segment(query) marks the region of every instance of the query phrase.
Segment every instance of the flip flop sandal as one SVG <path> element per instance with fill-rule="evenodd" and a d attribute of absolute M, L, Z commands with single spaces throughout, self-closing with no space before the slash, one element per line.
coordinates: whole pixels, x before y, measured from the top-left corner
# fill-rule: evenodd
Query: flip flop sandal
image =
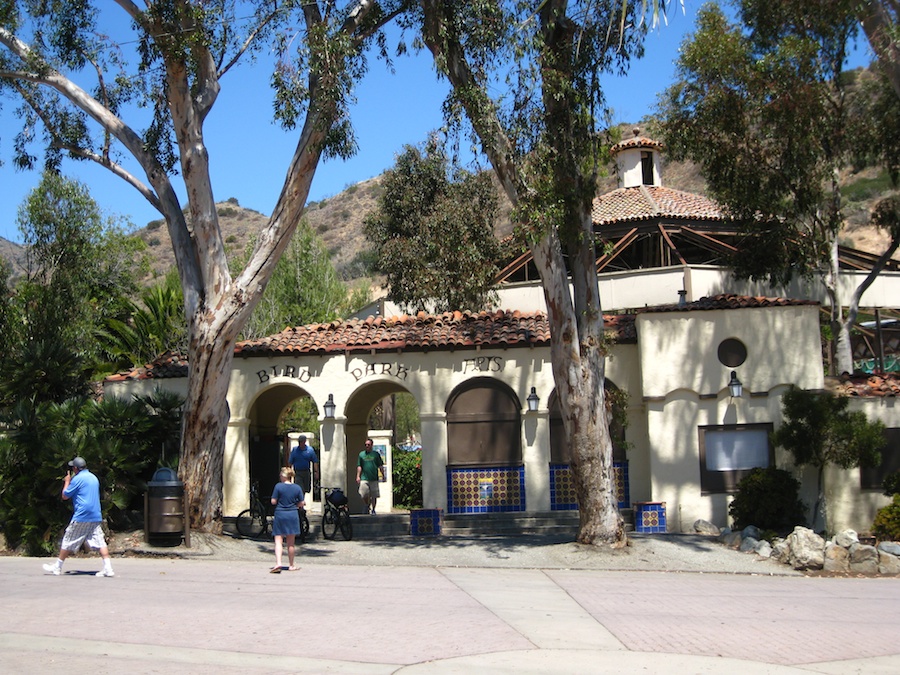
<path fill-rule="evenodd" d="M 282 569 L 279 565 L 275 567 L 271 568 L 269 572 L 273 574 L 277 574 L 281 573 Z"/>

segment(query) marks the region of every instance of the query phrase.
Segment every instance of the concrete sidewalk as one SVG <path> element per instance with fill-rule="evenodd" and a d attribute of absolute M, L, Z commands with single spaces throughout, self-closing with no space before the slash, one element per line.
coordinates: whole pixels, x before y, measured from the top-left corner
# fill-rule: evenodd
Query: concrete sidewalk
<path fill-rule="evenodd" d="M 410 566 L 381 562 L 377 565 L 302 563 L 301 571 L 269 574 L 261 560 L 129 558 L 115 560 L 116 578 L 94 578 L 99 561 L 93 558 L 71 559 L 60 577 L 43 574 L 40 558 L 0 557 L 4 610 L 0 616 L 0 671 L 30 673 L 49 671 L 132 673 L 342 673 L 564 673 L 579 672 L 606 673 L 900 673 L 900 578 L 843 579 L 741 574 L 487 567 Z"/>

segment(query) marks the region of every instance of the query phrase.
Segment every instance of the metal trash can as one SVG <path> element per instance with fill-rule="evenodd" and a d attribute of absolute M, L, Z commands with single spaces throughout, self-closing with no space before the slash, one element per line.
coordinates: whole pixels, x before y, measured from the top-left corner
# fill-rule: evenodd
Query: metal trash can
<path fill-rule="evenodd" d="M 189 547 L 188 525 L 185 516 L 185 499 L 184 486 L 173 469 L 164 467 L 157 469 L 148 485 L 148 490 L 145 494 L 145 538 L 149 544 L 179 545 L 184 537 Z"/>

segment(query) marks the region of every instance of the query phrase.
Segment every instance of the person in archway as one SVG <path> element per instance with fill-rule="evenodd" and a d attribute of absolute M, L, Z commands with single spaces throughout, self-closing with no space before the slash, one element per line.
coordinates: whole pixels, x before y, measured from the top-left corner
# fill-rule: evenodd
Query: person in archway
<path fill-rule="evenodd" d="M 366 506 L 366 513 L 375 515 L 376 503 L 380 495 L 379 482 L 379 471 L 384 474 L 383 461 L 380 453 L 373 448 L 373 439 L 366 439 L 364 451 L 359 452 L 356 481 L 359 487 L 359 493 Z"/>
<path fill-rule="evenodd" d="M 311 493 L 313 481 L 313 473 L 318 466 L 319 460 L 313 448 L 307 444 L 307 437 L 301 434 L 298 438 L 298 445 L 293 448 L 290 453 L 288 462 L 293 468 L 295 475 L 295 482 L 300 485 L 305 493 Z"/>
<path fill-rule="evenodd" d="M 269 571 L 279 574 L 282 570 L 283 539 L 286 539 L 288 552 L 289 572 L 298 569 L 295 565 L 295 537 L 301 534 L 299 515 L 299 509 L 305 507 L 304 494 L 302 487 L 293 482 L 294 472 L 291 467 L 283 467 L 279 473 L 280 482 L 275 486 L 271 498 L 271 503 L 275 507 L 272 531 L 274 536 L 276 565 Z"/>

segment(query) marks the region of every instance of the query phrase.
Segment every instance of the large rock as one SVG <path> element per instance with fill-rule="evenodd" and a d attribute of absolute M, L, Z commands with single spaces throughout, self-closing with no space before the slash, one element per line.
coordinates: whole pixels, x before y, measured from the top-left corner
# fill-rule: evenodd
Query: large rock
<path fill-rule="evenodd" d="M 900 557 L 900 543 L 887 541 L 879 543 L 877 547 L 879 551 L 887 553 L 891 555 Z"/>
<path fill-rule="evenodd" d="M 822 569 L 824 565 L 825 540 L 820 536 L 810 529 L 802 527 L 796 527 L 792 533 L 786 538 L 790 548 L 789 562 L 796 570 L 817 569 Z"/>
<path fill-rule="evenodd" d="M 750 537 L 743 537 L 739 547 L 739 552 L 755 552 L 760 542 L 756 538 Z"/>
<path fill-rule="evenodd" d="M 789 565 L 790 553 L 790 546 L 786 539 L 776 539 L 773 545 L 771 557 L 778 561 Z"/>
<path fill-rule="evenodd" d="M 693 525 L 694 531 L 697 533 L 707 535 L 719 536 L 721 532 L 720 528 L 714 524 L 708 521 L 699 518 Z"/>
<path fill-rule="evenodd" d="M 772 554 L 772 548 L 768 541 L 762 539 L 758 544 L 755 551 L 758 555 L 764 558 L 769 558 Z"/>
<path fill-rule="evenodd" d="M 848 550 L 852 544 L 859 542 L 858 533 L 850 528 L 835 535 L 833 539 L 834 543 Z"/>
<path fill-rule="evenodd" d="M 883 551 L 879 551 L 878 572 L 879 574 L 888 575 L 900 575 L 900 557 L 887 553 Z"/>
<path fill-rule="evenodd" d="M 849 551 L 849 567 L 851 572 L 866 574 L 877 574 L 878 570 L 879 558 L 877 549 L 873 546 L 857 543 L 850 546 Z"/>
<path fill-rule="evenodd" d="M 731 532 L 724 536 L 719 538 L 721 542 L 730 548 L 736 549 L 740 547 L 743 538 L 740 532 Z"/>
<path fill-rule="evenodd" d="M 849 572 L 849 561 L 850 555 L 848 549 L 830 541 L 825 547 L 824 556 L 824 570 L 830 572 Z"/>
<path fill-rule="evenodd" d="M 761 533 L 758 527 L 753 525 L 749 525 L 742 530 L 742 536 L 745 538 L 750 538 L 754 539 L 758 541 L 762 538 Z"/>

